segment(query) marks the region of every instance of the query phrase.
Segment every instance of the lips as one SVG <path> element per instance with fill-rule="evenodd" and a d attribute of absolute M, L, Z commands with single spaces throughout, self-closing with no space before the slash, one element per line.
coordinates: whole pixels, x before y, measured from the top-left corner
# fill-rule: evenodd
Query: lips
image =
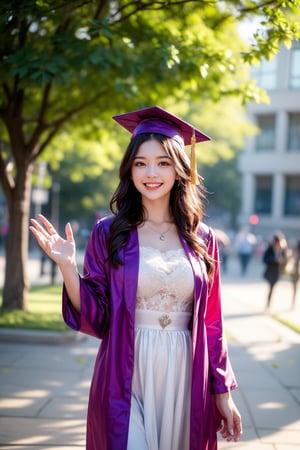
<path fill-rule="evenodd" d="M 145 183 L 144 186 L 148 189 L 156 189 L 160 187 L 161 185 L 162 187 L 162 183 Z"/>

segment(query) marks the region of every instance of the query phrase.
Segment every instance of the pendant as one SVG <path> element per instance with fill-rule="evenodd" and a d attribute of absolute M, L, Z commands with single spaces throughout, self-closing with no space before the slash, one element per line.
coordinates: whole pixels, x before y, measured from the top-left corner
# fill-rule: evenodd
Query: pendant
<path fill-rule="evenodd" d="M 165 235 L 162 233 L 160 236 L 160 240 L 163 241 L 165 240 Z"/>

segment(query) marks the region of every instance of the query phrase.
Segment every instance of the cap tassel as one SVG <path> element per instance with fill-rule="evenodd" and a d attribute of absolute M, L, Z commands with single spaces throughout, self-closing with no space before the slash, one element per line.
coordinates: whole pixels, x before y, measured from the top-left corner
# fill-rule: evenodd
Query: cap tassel
<path fill-rule="evenodd" d="M 193 130 L 193 133 L 191 139 L 191 152 L 190 161 L 191 179 L 191 183 L 195 185 L 197 185 L 199 184 L 199 180 L 197 170 L 196 151 L 195 146 L 196 148 L 196 141 L 195 134 L 195 130 Z"/>

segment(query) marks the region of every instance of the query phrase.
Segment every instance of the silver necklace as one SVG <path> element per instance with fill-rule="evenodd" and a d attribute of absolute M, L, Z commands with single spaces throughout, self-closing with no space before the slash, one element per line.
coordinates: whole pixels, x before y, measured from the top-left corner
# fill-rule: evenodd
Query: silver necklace
<path fill-rule="evenodd" d="M 159 238 L 161 241 L 165 241 L 165 236 L 170 230 L 173 224 L 174 223 L 171 223 L 167 230 L 163 232 L 159 232 L 150 227 L 149 226 L 149 223 L 148 225 L 149 229 L 150 228 L 150 230 L 158 234 L 159 234 Z"/>

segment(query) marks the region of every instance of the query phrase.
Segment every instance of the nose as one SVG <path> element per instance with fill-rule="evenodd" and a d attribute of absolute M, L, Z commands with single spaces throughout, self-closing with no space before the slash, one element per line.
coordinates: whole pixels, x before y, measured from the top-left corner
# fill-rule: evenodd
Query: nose
<path fill-rule="evenodd" d="M 157 174 L 156 171 L 156 165 L 154 164 L 149 164 L 147 168 L 147 176 L 153 178 L 154 176 L 155 178 Z"/>

